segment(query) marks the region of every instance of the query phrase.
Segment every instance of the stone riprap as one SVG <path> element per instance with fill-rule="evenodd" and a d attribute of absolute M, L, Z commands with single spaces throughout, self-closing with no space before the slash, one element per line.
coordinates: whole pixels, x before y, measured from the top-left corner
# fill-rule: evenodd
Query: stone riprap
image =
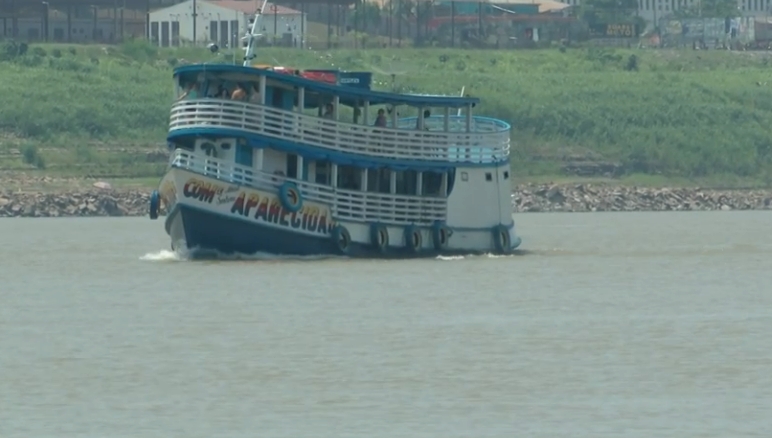
<path fill-rule="evenodd" d="M 518 212 L 590 212 L 613 211 L 702 211 L 725 210 L 757 210 L 772 209 L 772 190 L 719 190 L 696 188 L 658 188 L 584 184 L 559 185 L 545 184 L 528 184 L 517 187 L 512 196 L 513 211 Z"/>
<path fill-rule="evenodd" d="M 80 217 L 103 216 L 140 216 L 148 214 L 149 206 L 149 192 L 137 191 L 119 191 L 89 190 L 80 192 L 56 193 L 36 193 L 24 192 L 6 193 L 0 192 L 0 217 Z"/>
<path fill-rule="evenodd" d="M 591 212 L 614 211 L 697 211 L 720 210 L 772 210 L 772 190 L 718 190 L 694 188 L 650 188 L 587 184 L 556 185 L 546 184 L 527 184 L 516 187 L 511 198 L 514 212 Z M 135 190 L 118 190 L 88 189 L 60 193 L 22 192 L 0 191 L 0 217 L 44 217 L 143 216 L 148 215 L 149 191 Z"/>

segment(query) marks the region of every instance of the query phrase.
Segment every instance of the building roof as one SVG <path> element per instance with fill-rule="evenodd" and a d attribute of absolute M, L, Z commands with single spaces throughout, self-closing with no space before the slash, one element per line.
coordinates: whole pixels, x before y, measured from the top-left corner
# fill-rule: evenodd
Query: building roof
<path fill-rule="evenodd" d="M 207 3 L 247 14 L 254 14 L 262 5 L 262 0 L 208 0 Z M 265 6 L 264 13 L 266 15 L 300 15 L 301 12 L 285 6 L 275 5 L 273 3 L 269 3 Z"/>
<path fill-rule="evenodd" d="M 443 0 L 442 3 L 483 3 L 490 4 L 502 7 L 506 5 L 516 5 L 539 4 L 539 13 L 550 12 L 554 12 L 562 10 L 570 6 L 570 5 L 559 1 L 551 0 L 484 0 L 480 1 L 466 0 Z M 372 3 L 378 4 L 381 8 L 387 8 L 390 0 L 366 0 Z"/>
<path fill-rule="evenodd" d="M 481 3 L 486 3 L 505 8 L 508 5 L 538 5 L 539 13 L 560 11 L 570 6 L 570 5 L 559 1 L 549 0 L 482 0 Z M 457 2 L 457 0 L 449 0 L 453 2 Z"/>

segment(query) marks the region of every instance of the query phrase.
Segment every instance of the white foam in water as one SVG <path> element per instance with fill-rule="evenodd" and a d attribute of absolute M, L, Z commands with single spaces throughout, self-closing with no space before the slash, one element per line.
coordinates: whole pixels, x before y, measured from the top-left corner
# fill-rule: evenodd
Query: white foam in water
<path fill-rule="evenodd" d="M 149 261 L 179 261 L 184 259 L 179 253 L 169 250 L 161 250 L 157 252 L 148 253 L 140 257 L 140 260 Z"/>
<path fill-rule="evenodd" d="M 445 261 L 462 260 L 466 258 L 466 256 L 441 256 L 441 255 L 436 257 L 437 260 Z"/>
<path fill-rule="evenodd" d="M 483 256 L 490 258 L 503 258 L 512 257 L 515 255 L 513 254 L 494 254 L 488 253 Z"/>

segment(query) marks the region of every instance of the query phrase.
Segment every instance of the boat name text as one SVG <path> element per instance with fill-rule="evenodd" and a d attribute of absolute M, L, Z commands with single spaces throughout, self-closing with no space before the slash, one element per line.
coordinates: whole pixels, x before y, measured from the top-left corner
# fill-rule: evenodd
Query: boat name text
<path fill-rule="evenodd" d="M 187 198 L 192 198 L 205 203 L 211 203 L 215 197 L 223 193 L 223 187 L 204 181 L 194 178 L 190 178 L 183 186 L 183 195 Z"/>
<path fill-rule="evenodd" d="M 290 212 L 283 208 L 280 202 L 276 197 L 252 192 L 241 192 L 236 198 L 231 207 L 229 212 L 246 217 L 250 217 L 258 221 L 275 224 L 284 227 L 328 236 L 335 224 L 327 210 L 313 205 L 304 205 L 297 213 Z"/>

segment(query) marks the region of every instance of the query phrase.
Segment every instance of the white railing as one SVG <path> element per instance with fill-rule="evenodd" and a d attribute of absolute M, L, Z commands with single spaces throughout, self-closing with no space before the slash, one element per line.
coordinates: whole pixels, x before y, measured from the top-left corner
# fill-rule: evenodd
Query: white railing
<path fill-rule="evenodd" d="M 362 154 L 380 158 L 458 163 L 493 163 L 505 160 L 509 156 L 510 140 L 510 126 L 502 121 L 481 117 L 474 117 L 472 132 L 466 132 L 465 117 L 463 122 L 464 130 L 456 129 L 460 124 L 459 117 L 451 118 L 452 132 L 444 132 L 443 122 L 437 125 L 434 117 L 428 119 L 430 130 L 416 130 L 414 118 L 410 129 L 385 128 L 345 123 L 256 104 L 208 98 L 176 102 L 171 109 L 170 132 L 184 129 L 220 127 L 266 135 L 297 143 L 309 145 L 344 153 Z"/>
<path fill-rule="evenodd" d="M 290 181 L 296 184 L 305 200 L 328 205 L 334 218 L 338 219 L 399 225 L 415 224 L 420 225 L 432 225 L 436 220 L 446 220 L 447 204 L 446 198 L 385 194 L 342 189 L 276 175 L 232 163 L 183 150 L 177 148 L 170 157 L 170 166 L 192 171 L 198 174 L 218 179 L 226 183 L 237 184 L 274 193 L 284 181 Z"/>

